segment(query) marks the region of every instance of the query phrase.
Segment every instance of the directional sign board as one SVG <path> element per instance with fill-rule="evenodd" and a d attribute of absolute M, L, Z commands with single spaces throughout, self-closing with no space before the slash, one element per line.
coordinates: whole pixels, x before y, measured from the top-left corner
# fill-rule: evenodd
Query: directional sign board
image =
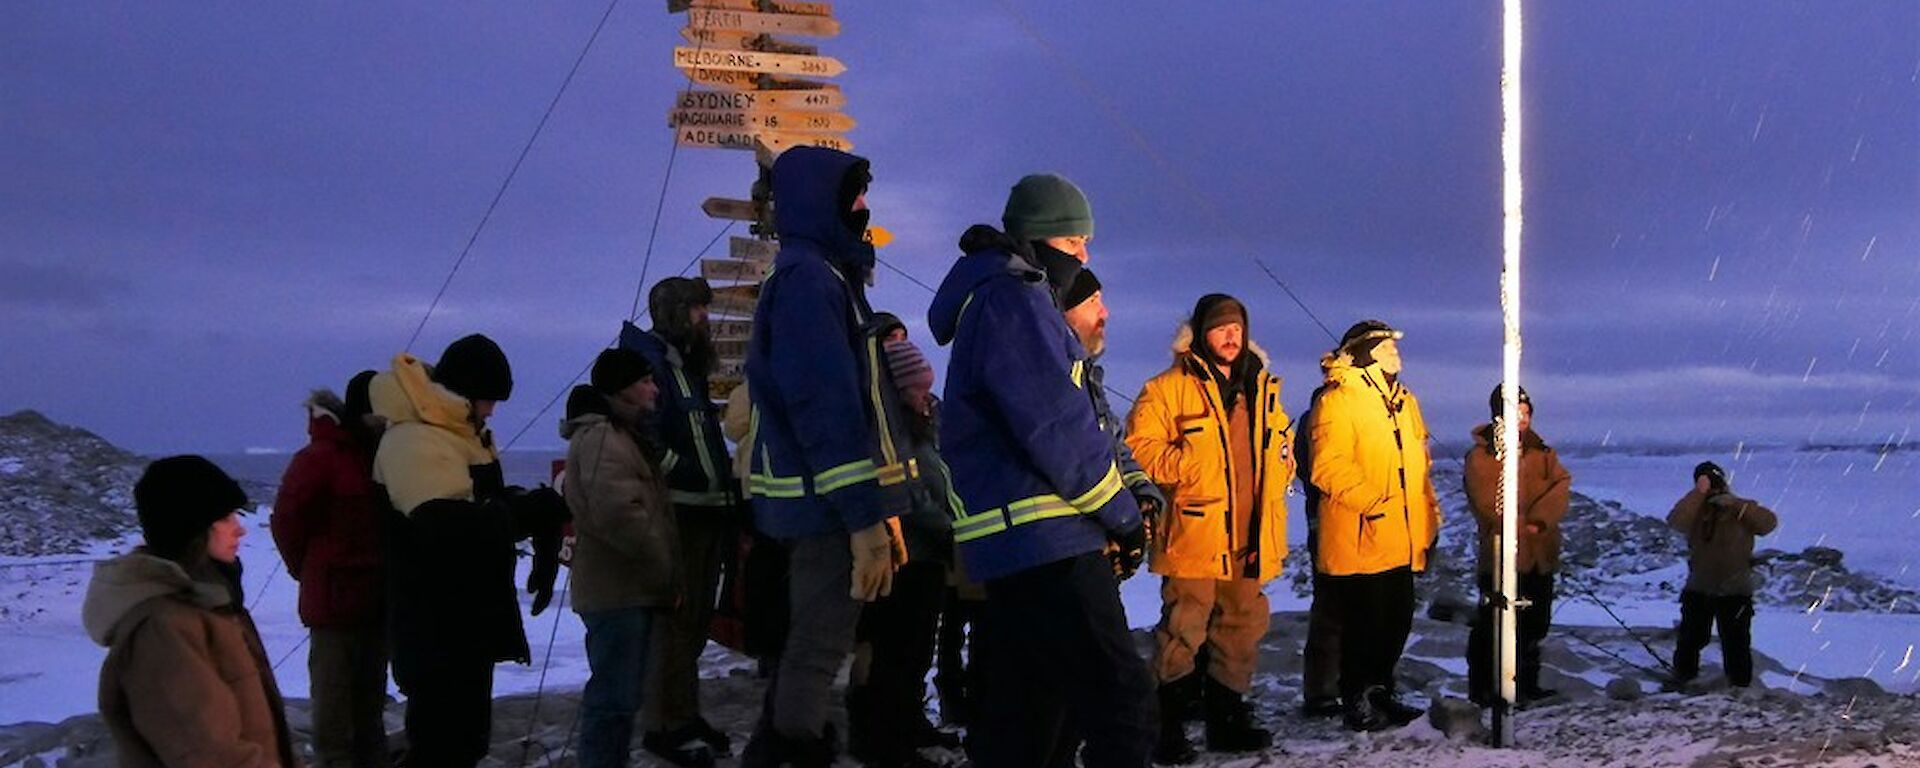
<path fill-rule="evenodd" d="M 717 358 L 732 358 L 743 359 L 747 354 L 748 340 L 713 340 L 713 346 Z"/>
<path fill-rule="evenodd" d="M 729 239 L 729 258 L 748 260 L 770 262 L 777 257 L 779 246 L 778 242 L 734 236 Z"/>
<path fill-rule="evenodd" d="M 819 37 L 831 37 L 839 34 L 841 25 L 830 17 L 782 13 L 763 13 L 738 10 L 694 7 L 688 12 L 688 27 L 695 29 L 734 30 L 766 34 L 789 34 Z"/>
<path fill-rule="evenodd" d="M 852 152 L 854 146 L 852 142 L 841 136 L 826 134 L 773 132 L 763 130 L 755 134 L 765 149 L 767 154 L 776 157 L 788 149 L 798 146 L 812 146 L 828 148 L 844 152 Z"/>
<path fill-rule="evenodd" d="M 843 63 L 831 57 L 719 49 L 693 48 L 683 46 L 674 48 L 674 64 L 678 67 L 692 69 L 709 69 L 816 77 L 834 77 L 847 70 Z"/>
<path fill-rule="evenodd" d="M 771 262 L 762 261 L 725 259 L 702 259 L 701 264 L 701 277 L 709 281 L 746 282 L 757 282 L 762 280 L 771 269 Z"/>
<path fill-rule="evenodd" d="M 759 206 L 753 201 L 711 197 L 703 201 L 701 208 L 705 214 L 713 218 L 747 221 L 758 221 Z"/>
<path fill-rule="evenodd" d="M 717 358 L 713 378 L 737 381 L 744 380 L 744 359 L 734 358 Z"/>
<path fill-rule="evenodd" d="M 681 36 L 698 47 L 755 50 L 777 53 L 789 53 L 805 55 L 816 55 L 819 51 L 819 46 L 783 41 L 758 33 L 735 30 L 713 29 L 696 29 L 687 27 L 681 29 Z"/>
<path fill-rule="evenodd" d="M 844 93 L 838 90 L 815 89 L 804 90 L 681 91 L 677 95 L 674 108 L 682 110 L 790 111 L 833 111 L 843 107 L 847 101 Z"/>
<path fill-rule="evenodd" d="M 811 133 L 839 133 L 852 130 L 857 122 L 845 114 L 830 112 L 801 112 L 674 109 L 668 117 L 670 127 L 707 128 L 759 131 L 772 130 Z"/>
<path fill-rule="evenodd" d="M 750 339 L 752 322 L 743 320 L 714 320 L 709 325 L 714 341 L 744 341 Z"/>
<path fill-rule="evenodd" d="M 718 8 L 745 11 L 761 11 L 755 0 L 668 0 L 669 13 L 677 13 L 687 11 L 693 8 Z M 818 16 L 832 16 L 832 7 L 830 3 L 818 2 L 802 2 L 798 0 L 773 0 L 772 5 L 773 10 L 779 13 Z"/>
<path fill-rule="evenodd" d="M 751 316 L 758 298 L 759 284 L 746 284 L 744 285 L 723 286 L 713 288 L 713 299 L 710 305 L 710 310 L 715 313 L 743 316 Z"/>

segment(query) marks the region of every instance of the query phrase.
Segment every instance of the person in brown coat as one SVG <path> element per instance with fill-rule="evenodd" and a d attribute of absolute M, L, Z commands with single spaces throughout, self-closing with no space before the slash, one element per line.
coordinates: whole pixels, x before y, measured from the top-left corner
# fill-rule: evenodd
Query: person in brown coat
<path fill-rule="evenodd" d="M 1571 477 L 1551 447 L 1532 429 L 1533 403 L 1524 387 L 1518 393 L 1520 456 L 1516 568 L 1519 597 L 1531 603 L 1520 611 L 1518 622 L 1519 643 L 1518 696 L 1521 703 L 1552 697 L 1555 692 L 1539 686 L 1541 645 L 1550 627 L 1561 541 L 1560 526 L 1568 507 Z M 1463 473 L 1468 502 L 1479 526 L 1478 584 L 1483 597 L 1495 593 L 1496 539 L 1502 527 L 1500 492 L 1502 458 L 1496 448 L 1502 406 L 1502 387 L 1496 384 L 1488 400 L 1495 421 L 1474 429 L 1475 446 L 1466 453 Z M 1493 672 L 1493 625 L 1497 617 L 1491 600 L 1483 600 L 1468 641 L 1469 697 L 1474 703 L 1489 707 L 1496 696 Z"/>
<path fill-rule="evenodd" d="M 1773 532 L 1779 520 L 1774 512 L 1754 501 L 1731 494 L 1724 470 L 1713 462 L 1702 462 L 1694 470 L 1695 487 L 1678 501 L 1668 516 L 1669 525 L 1687 536 L 1690 551 L 1688 580 L 1681 596 L 1681 619 L 1673 665 L 1673 684 L 1683 684 L 1698 675 L 1699 655 L 1709 641 L 1713 627 L 1718 624 L 1724 667 L 1729 684 L 1738 687 L 1749 686 L 1752 678 L 1751 629 L 1754 584 L 1751 563 L 1755 538 Z"/>
<path fill-rule="evenodd" d="M 255 625 L 215 563 L 233 564 L 245 529 L 238 517 L 248 500 L 235 481 L 211 462 L 199 456 L 174 456 L 151 463 L 133 488 L 145 546 L 96 566 L 82 609 L 82 622 L 92 639 L 109 650 L 99 678 L 99 710 L 113 737 L 120 765 L 128 768 L 210 766 L 260 768 L 297 766 L 281 697 Z"/>
<path fill-rule="evenodd" d="M 560 432 L 569 442 L 564 494 L 574 519 L 576 542 L 572 563 L 572 604 L 585 626 L 590 677 L 583 692 L 578 755 L 581 768 L 629 765 L 634 722 L 648 695 L 648 664 L 657 643 L 655 631 L 689 595 L 680 562 L 679 536 L 665 478 L 659 464 L 660 448 L 644 425 L 654 412 L 659 392 L 649 362 L 638 353 L 622 348 L 603 351 L 592 366 L 592 386 L 574 388 Z M 713 761 L 702 751 L 706 766 Z"/>

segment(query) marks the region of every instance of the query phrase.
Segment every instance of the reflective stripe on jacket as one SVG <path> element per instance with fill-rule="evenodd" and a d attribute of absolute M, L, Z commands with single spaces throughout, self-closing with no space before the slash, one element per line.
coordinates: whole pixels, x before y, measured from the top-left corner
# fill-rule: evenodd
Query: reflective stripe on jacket
<path fill-rule="evenodd" d="M 670 498 L 676 508 L 729 506 L 734 502 L 732 468 L 719 422 L 719 410 L 712 401 L 706 371 L 688 371 L 679 352 L 655 333 L 641 330 L 630 322 L 622 324 L 620 347 L 642 354 L 648 360 L 660 392 L 651 423 L 665 450 L 661 468 L 666 472 Z"/>
<path fill-rule="evenodd" d="M 972 228 L 962 240 L 963 255 L 944 280 L 929 311 L 930 326 L 939 344 L 951 344 L 940 443 L 957 492 L 968 513 L 953 525 L 965 571 L 975 580 L 984 581 L 1104 548 L 1111 533 L 1140 524 L 1138 504 L 1125 489 L 1111 437 L 1099 428 L 1085 385 L 1084 354 L 1049 296 L 1042 273 L 1012 251 L 1020 247 L 989 227 Z"/>

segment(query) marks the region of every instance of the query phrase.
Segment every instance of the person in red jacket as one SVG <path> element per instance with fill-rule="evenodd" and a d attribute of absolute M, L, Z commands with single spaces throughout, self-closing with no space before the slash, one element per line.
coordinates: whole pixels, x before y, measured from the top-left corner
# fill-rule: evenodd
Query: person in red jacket
<path fill-rule="evenodd" d="M 313 734 L 316 766 L 387 766 L 389 759 L 384 722 L 388 654 L 385 640 L 380 507 L 370 471 L 383 422 L 371 413 L 368 385 L 376 373 L 370 370 L 356 375 L 348 384 L 345 402 L 328 390 L 315 391 L 307 401 L 309 444 L 294 455 L 284 474 L 270 520 L 270 529 L 290 576 L 299 582 L 298 610 L 302 623 L 311 629 L 308 661 L 313 705 Z"/>

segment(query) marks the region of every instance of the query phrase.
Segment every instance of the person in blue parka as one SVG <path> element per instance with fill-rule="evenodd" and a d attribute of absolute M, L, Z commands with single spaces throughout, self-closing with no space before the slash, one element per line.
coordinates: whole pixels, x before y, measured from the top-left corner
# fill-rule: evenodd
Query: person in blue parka
<path fill-rule="evenodd" d="M 867 160 L 829 149 L 800 146 L 782 153 L 772 168 L 772 189 L 781 248 L 758 299 L 745 368 L 752 397 L 753 454 L 748 482 L 757 529 L 779 541 L 789 551 L 790 628 L 761 719 L 742 757 L 741 766 L 828 766 L 833 761 L 833 739 L 827 728 L 830 687 L 851 648 L 862 603 L 888 593 L 896 562 L 897 517 L 909 508 L 908 485 L 915 467 L 902 426 L 890 420 L 882 397 L 894 388 L 876 344 L 865 332 L 874 315 L 863 291 L 875 264 L 872 246 L 865 239 L 868 216 L 864 194 L 871 177 Z"/>
<path fill-rule="evenodd" d="M 1063 263 L 1060 254 L 1082 262 L 1094 223 L 1084 193 L 1059 175 L 1033 175 L 1015 184 L 1002 217 L 1006 232 L 976 224 L 961 237 L 962 256 L 945 277 L 928 315 L 936 341 L 951 346 L 940 441 L 966 514 L 953 524 L 961 558 L 970 577 L 986 583 L 987 601 L 977 637 L 982 688 L 970 746 L 975 764 L 998 766 L 1071 764 L 1076 750 L 1087 766 L 1146 766 L 1153 742 L 1153 686 L 1144 662 L 1132 645 L 1115 573 L 1131 573 L 1143 557 L 1147 537 L 1137 501 L 1126 489 L 1111 436 L 1100 428 L 1087 390 L 1086 353 L 1064 320 L 1048 281 L 1048 263 Z"/>

